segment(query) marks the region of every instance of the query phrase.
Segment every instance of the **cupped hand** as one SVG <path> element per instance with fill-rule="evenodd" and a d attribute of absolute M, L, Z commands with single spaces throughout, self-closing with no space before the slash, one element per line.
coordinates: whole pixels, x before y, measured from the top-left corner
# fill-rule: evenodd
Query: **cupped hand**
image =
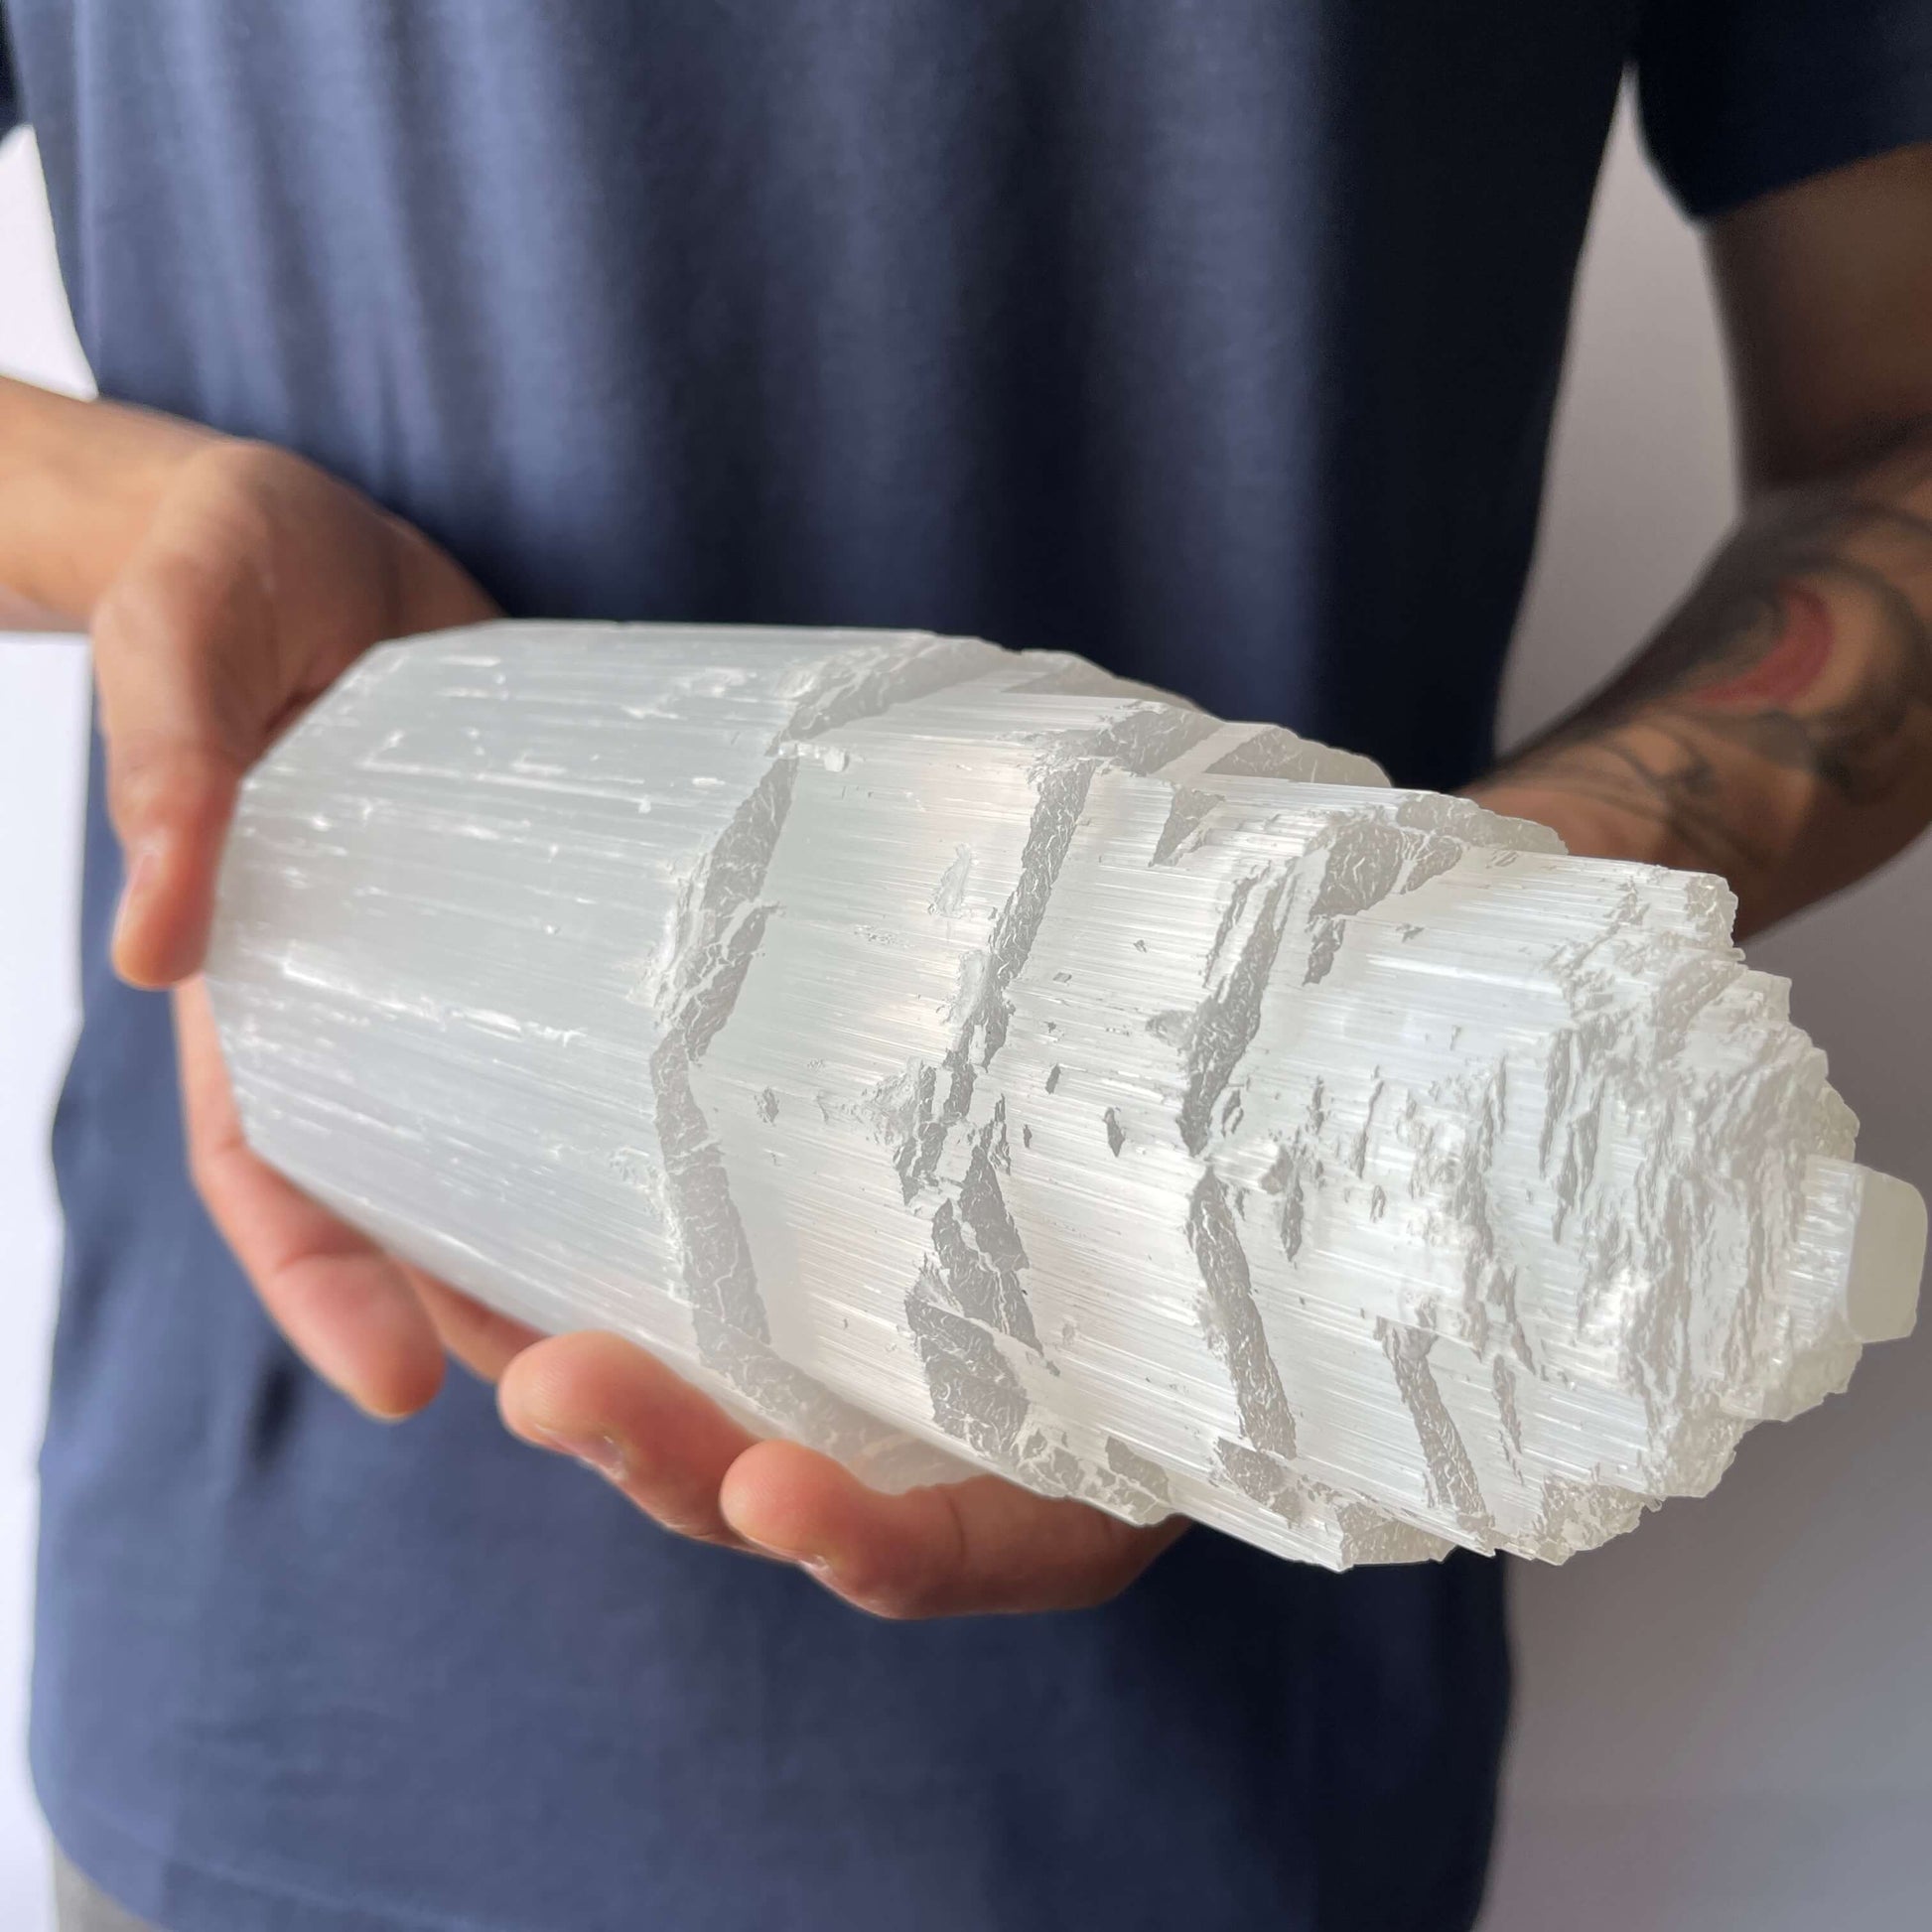
<path fill-rule="evenodd" d="M 701 1542 L 792 1563 L 855 1606 L 892 1618 L 1083 1607 L 1117 1593 L 1182 1532 L 1183 1520 L 1138 1529 L 1076 1502 L 1043 1498 L 990 1475 L 887 1496 L 866 1486 L 829 1458 L 788 1443 L 759 1440 L 642 1349 L 613 1334 L 589 1332 L 546 1338 L 385 1254 L 255 1158 L 243 1142 L 204 992 L 197 981 L 177 993 L 177 1023 L 191 1152 L 200 1190 L 272 1316 L 315 1369 L 378 1416 L 406 1415 L 435 1393 L 440 1344 L 497 1390 L 504 1424 L 526 1442 L 584 1463 L 664 1528 Z"/>
<path fill-rule="evenodd" d="M 203 988 L 195 981 L 177 993 L 177 1028 L 192 1160 L 199 1189 L 275 1321 L 317 1371 L 380 1417 L 407 1415 L 434 1394 L 443 1347 L 497 1388 L 503 1423 L 526 1442 L 584 1463 L 664 1528 L 699 1542 L 793 1563 L 853 1605 L 893 1618 L 1082 1607 L 1117 1593 L 1183 1530 L 1183 1520 L 1138 1529 L 1076 1502 L 1043 1498 L 991 1475 L 888 1496 L 868 1487 L 831 1459 L 792 1444 L 758 1439 L 646 1352 L 613 1333 L 585 1332 L 547 1338 L 383 1253 L 254 1157 L 243 1140 Z"/>
<path fill-rule="evenodd" d="M 153 497 L 89 610 L 110 814 L 124 847 L 126 882 L 113 939 L 114 965 L 135 986 L 174 988 L 190 1169 L 209 1213 L 289 1340 L 319 1373 L 370 1413 L 391 1418 L 417 1410 L 437 1392 L 444 1358 L 437 1324 L 450 1298 L 329 1213 L 254 1157 L 242 1139 L 198 974 L 207 948 L 221 847 L 242 775 L 286 727 L 364 651 L 384 638 L 490 619 L 495 607 L 465 573 L 423 535 L 298 458 L 122 412 L 102 413 L 102 436 L 154 446 L 145 468 L 117 447 L 114 476 L 143 475 Z"/>
<path fill-rule="evenodd" d="M 867 1611 L 893 1618 L 1078 1608 L 1117 1594 L 1183 1531 L 1183 1519 L 1138 1528 L 1075 1501 L 1045 1498 L 991 1475 L 886 1495 L 870 1488 L 829 1458 L 791 1443 L 757 1440 L 705 1397 L 641 1350 L 614 1335 L 585 1333 L 544 1340 L 496 1361 L 489 1357 L 502 1338 L 483 1337 L 472 1364 L 500 1372 L 499 1409 L 514 1434 L 588 1464 L 659 1524 L 689 1538 L 795 1564 L 840 1597 Z"/>
<path fill-rule="evenodd" d="M 436 1394 L 446 1350 L 499 1387 L 501 1415 L 519 1437 L 587 1463 L 664 1528 L 707 1543 L 795 1564 L 850 1602 L 889 1617 L 1066 1608 L 1092 1603 L 1122 1589 L 1185 1525 L 1134 1528 L 1076 1502 L 1046 1499 L 990 1476 L 889 1496 L 869 1489 L 832 1460 L 791 1444 L 759 1440 L 637 1346 L 601 1332 L 544 1339 L 387 1254 L 257 1159 L 244 1141 L 199 972 L 207 946 L 221 847 L 242 776 L 285 728 L 377 640 L 485 620 L 496 614 L 481 590 L 427 538 L 310 466 L 279 452 L 207 439 L 176 452 L 146 525 L 92 607 L 93 640 L 111 814 L 127 855 L 127 883 L 113 940 L 116 968 L 135 985 L 173 988 L 189 1156 L 197 1189 L 274 1320 L 316 1372 L 376 1417 L 404 1417 Z"/>
<path fill-rule="evenodd" d="M 173 469 L 141 535 L 92 606 L 90 622 L 110 813 L 124 851 L 127 883 L 113 940 L 115 966 L 134 985 L 175 985 L 198 970 L 207 944 L 221 846 L 241 777 L 281 732 L 370 646 L 385 638 L 488 620 L 499 614 L 479 587 L 424 535 L 300 459 L 260 446 L 213 439 L 197 445 Z"/>

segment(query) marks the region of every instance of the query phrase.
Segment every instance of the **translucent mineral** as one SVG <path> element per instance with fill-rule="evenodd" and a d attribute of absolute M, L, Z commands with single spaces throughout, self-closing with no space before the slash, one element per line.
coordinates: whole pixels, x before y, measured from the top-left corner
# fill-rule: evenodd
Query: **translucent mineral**
<path fill-rule="evenodd" d="M 818 1446 L 885 1487 L 986 1470 L 1143 1522 L 1179 1512 L 1285 1555 L 1333 1566 L 1504 1549 L 1555 1561 L 1626 1530 L 1659 1498 L 1709 1490 L 1752 1422 L 1790 1416 L 1845 1386 L 1863 1344 L 1909 1330 L 1923 1255 L 1925 1208 L 1912 1188 L 1853 1164 L 1855 1124 L 1775 979 L 1748 969 L 1728 939 L 1733 901 L 1717 878 L 1566 856 L 1554 834 L 1448 796 L 1390 788 L 1372 763 L 1268 726 L 1229 724 L 1073 658 L 915 633 L 507 623 L 407 641 L 371 653 L 285 738 L 248 781 L 225 861 L 209 984 L 247 1137 L 265 1159 L 392 1250 L 541 1329 L 601 1326 L 628 1334 L 759 1428 Z"/>

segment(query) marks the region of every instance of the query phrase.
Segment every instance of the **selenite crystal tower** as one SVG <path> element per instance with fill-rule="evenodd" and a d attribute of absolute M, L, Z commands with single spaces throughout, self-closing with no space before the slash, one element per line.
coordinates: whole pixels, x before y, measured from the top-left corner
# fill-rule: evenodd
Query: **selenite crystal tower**
<path fill-rule="evenodd" d="M 1374 765 L 1270 727 L 1224 723 L 1077 660 L 916 633 L 500 624 L 382 647 L 342 681 L 250 777 L 229 845 L 208 981 L 248 1139 L 267 1160 L 400 1254 L 538 1326 L 622 1330 L 764 1429 L 817 1445 L 887 1486 L 986 1469 L 1143 1521 L 1179 1511 L 1281 1553 L 1329 1565 L 1435 1557 L 1452 1544 L 1559 1559 L 1625 1530 L 1659 1497 L 1707 1491 L 1751 1422 L 1795 1413 L 1845 1385 L 1863 1343 L 1909 1329 L 1924 1248 L 1924 1206 L 1910 1187 L 1852 1165 L 1855 1125 L 1774 979 L 1747 969 L 1728 941 L 1732 899 L 1716 878 L 1565 856 L 1553 834 L 1446 796 L 1389 789 Z"/>

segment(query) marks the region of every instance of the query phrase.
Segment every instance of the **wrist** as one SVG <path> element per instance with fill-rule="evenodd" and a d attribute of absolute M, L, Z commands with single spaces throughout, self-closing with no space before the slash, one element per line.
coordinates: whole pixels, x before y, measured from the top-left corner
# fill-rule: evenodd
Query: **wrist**
<path fill-rule="evenodd" d="M 207 429 L 132 406 L 73 398 L 0 377 L 0 584 L 15 603 L 76 624 L 86 624 L 96 601 L 143 535 L 166 492 L 187 461 L 222 439 Z"/>
<path fill-rule="evenodd" d="M 1493 812 L 1542 824 L 1556 831 L 1572 855 L 1709 870 L 1709 865 L 1693 854 L 1665 819 L 1614 802 L 1516 775 L 1505 766 L 1466 788 L 1468 795 Z"/>
<path fill-rule="evenodd" d="M 1469 795 L 1491 810 L 1551 826 L 1574 856 L 1631 861 L 1717 875 L 1725 881 L 1737 899 L 1736 935 L 1740 940 L 1833 889 L 1830 879 L 1815 880 L 1791 856 L 1801 843 L 1806 791 L 1815 788 L 1803 774 L 1784 772 L 1782 786 L 1755 791 L 1748 806 L 1714 785 L 1721 802 L 1687 815 L 1608 783 L 1599 783 L 1589 764 L 1546 766 L 1540 760 L 1526 769 L 1501 768 L 1468 788 Z"/>

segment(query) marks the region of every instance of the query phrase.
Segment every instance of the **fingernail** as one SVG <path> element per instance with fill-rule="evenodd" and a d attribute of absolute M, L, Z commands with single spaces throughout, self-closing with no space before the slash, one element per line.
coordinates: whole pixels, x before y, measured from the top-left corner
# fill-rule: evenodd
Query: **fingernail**
<path fill-rule="evenodd" d="M 831 1587 L 833 1582 L 833 1569 L 830 1561 L 818 1552 L 807 1549 L 781 1547 L 773 1543 L 751 1536 L 734 1525 L 736 1532 L 749 1548 L 761 1555 L 799 1568 L 821 1584 Z"/>
<path fill-rule="evenodd" d="M 623 1446 L 614 1437 L 602 1432 L 585 1437 L 569 1439 L 546 1435 L 536 1438 L 540 1445 L 562 1454 L 568 1455 L 589 1469 L 611 1481 L 622 1481 L 628 1469 Z"/>

